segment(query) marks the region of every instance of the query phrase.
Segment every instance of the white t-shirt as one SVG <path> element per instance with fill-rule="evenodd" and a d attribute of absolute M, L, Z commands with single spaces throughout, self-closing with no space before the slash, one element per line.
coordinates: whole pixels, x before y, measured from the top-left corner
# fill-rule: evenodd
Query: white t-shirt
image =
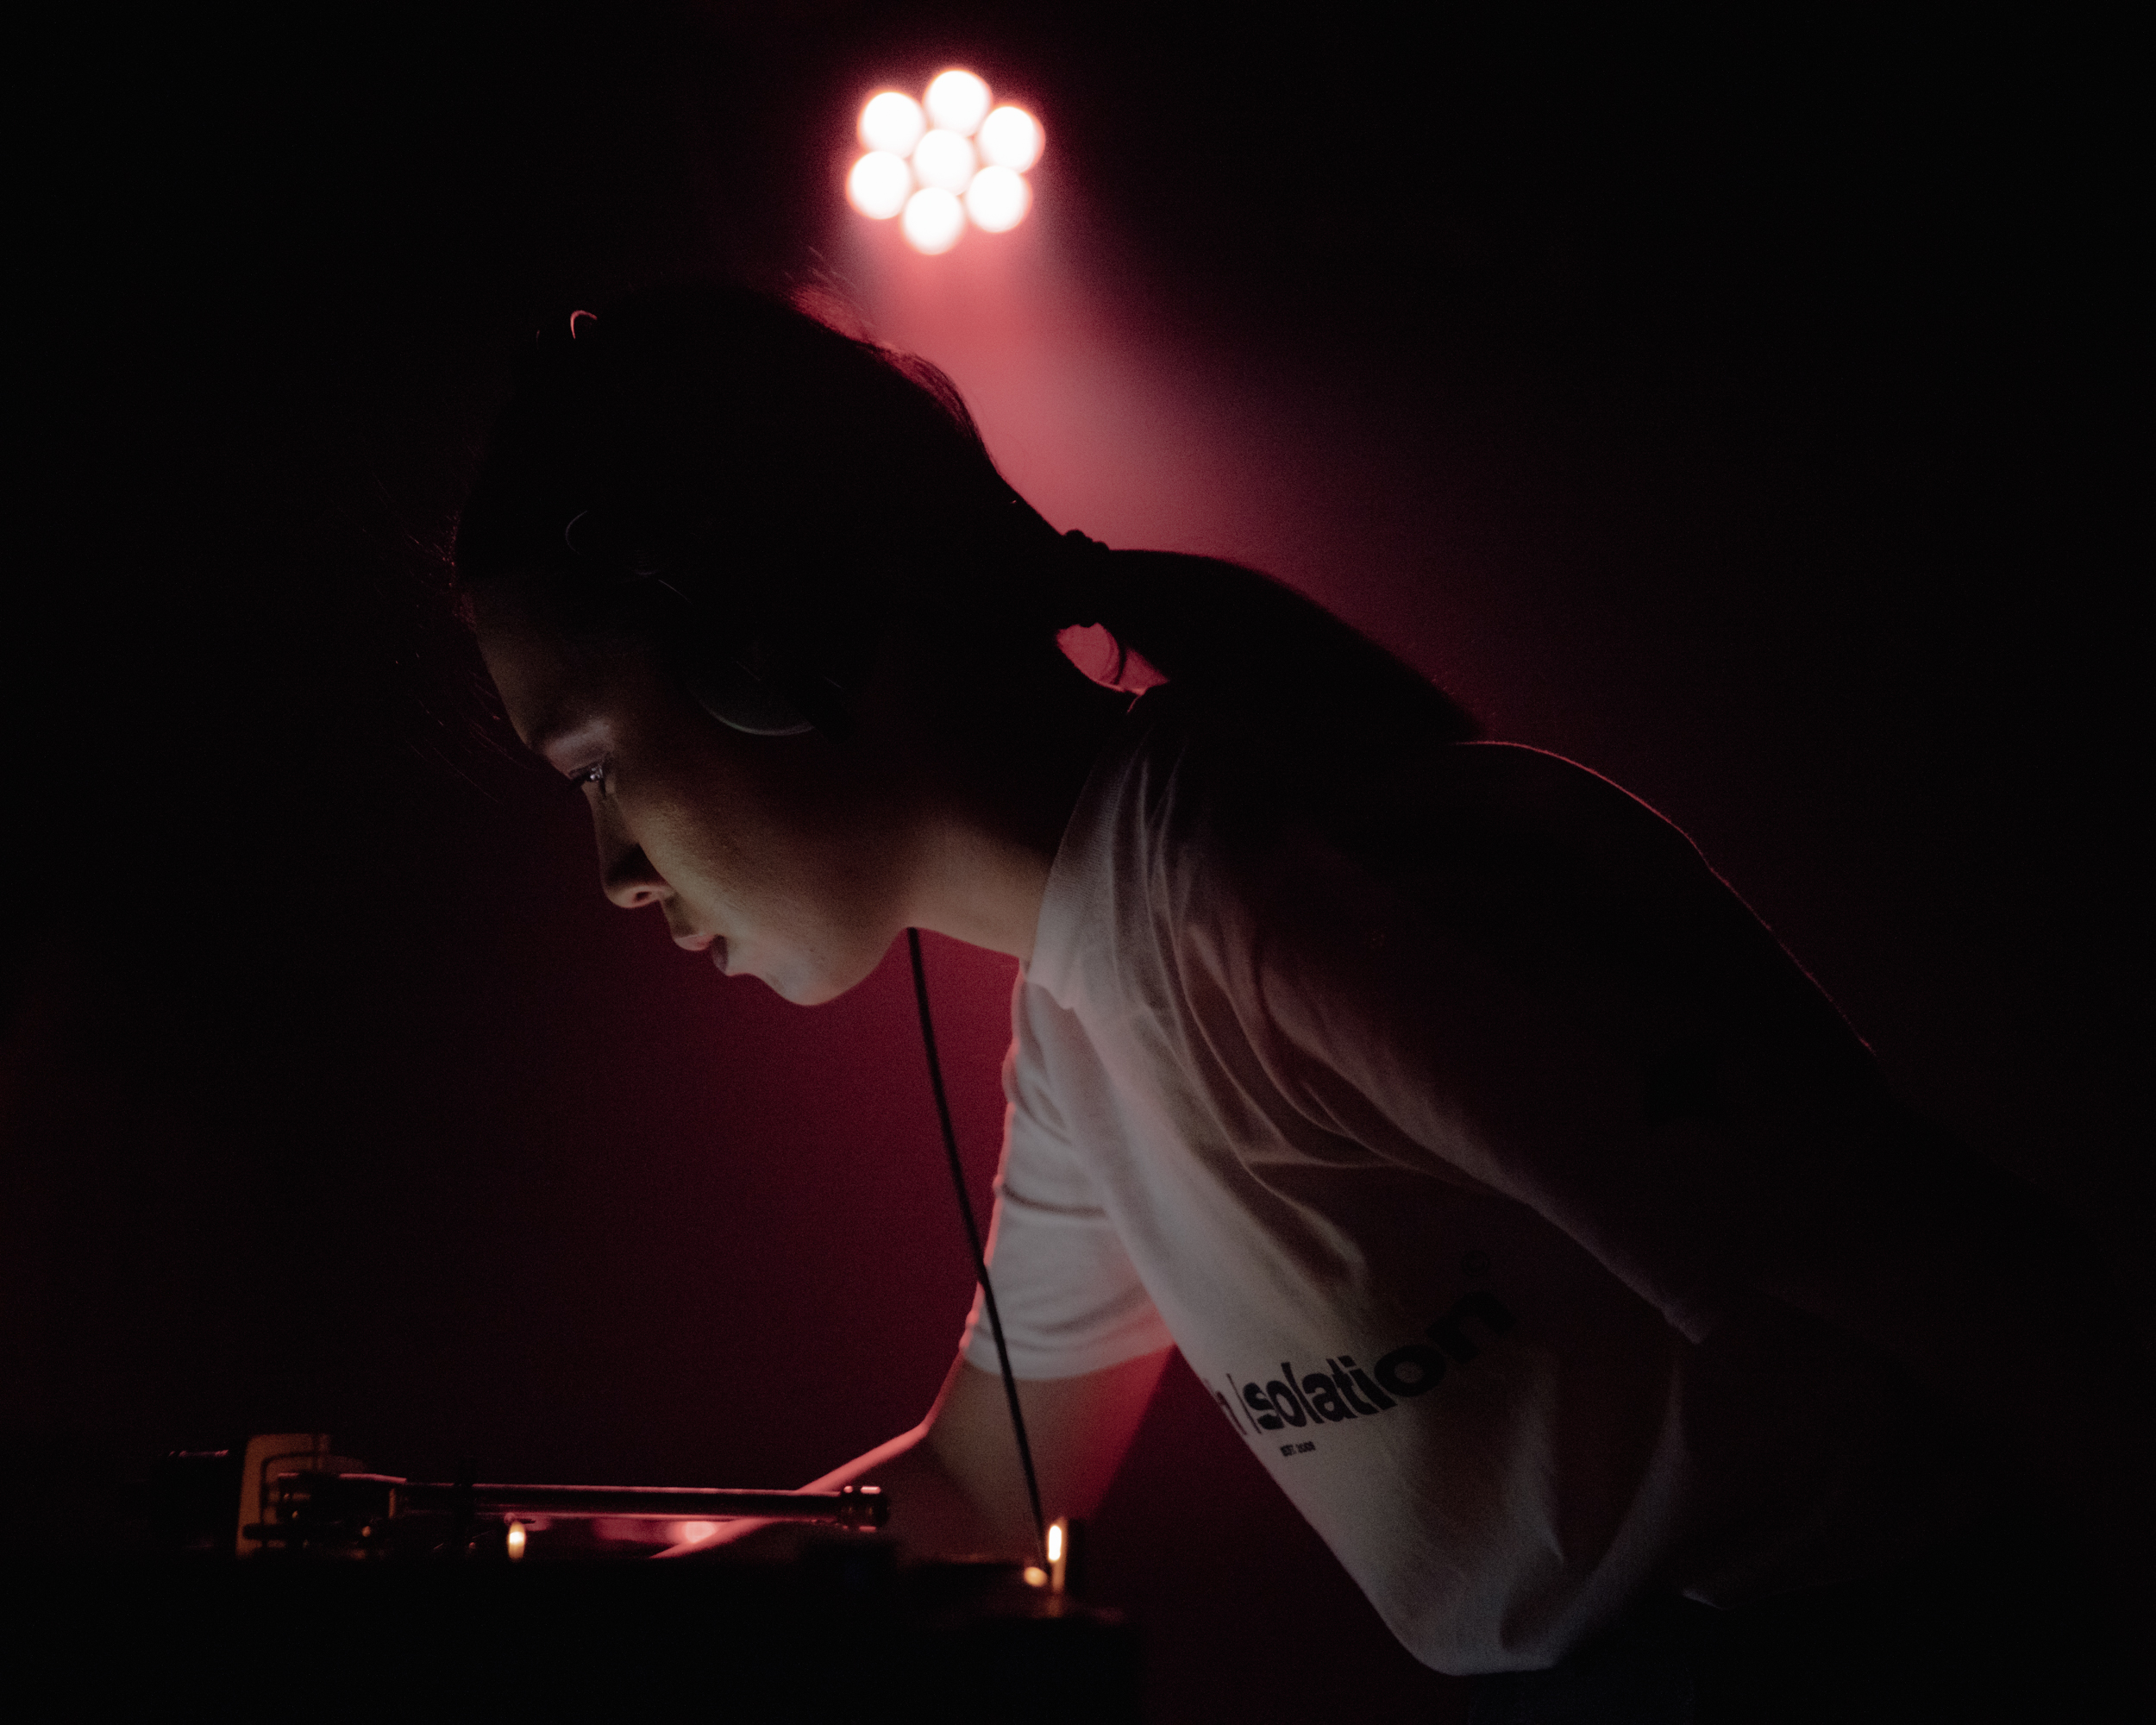
<path fill-rule="evenodd" d="M 1840 1287 L 1894 1289 L 1897 1249 L 1857 1201 L 1896 1130 L 1860 1043 L 1677 830 L 1606 781 L 1549 755 L 1498 744 L 1438 748 L 1409 787 L 1371 794 L 1408 819 L 1379 856 L 1264 817 L 1219 770 L 1170 688 L 1145 695 L 1083 792 L 1052 869 L 1032 958 L 1018 982 L 993 1262 L 1014 1371 L 1037 1379 L 1086 1373 L 1173 1344 L 1411 1653 L 1457 1674 L 1546 1665 L 1651 1586 L 1675 1586 L 1716 1603 L 1863 1569 L 1923 1539 L 1955 1515 L 1965 1489 L 1929 1408 L 1886 1355 L 1815 1314 Z M 967 1358 L 994 1371 L 994 1346 L 976 1312 Z"/>

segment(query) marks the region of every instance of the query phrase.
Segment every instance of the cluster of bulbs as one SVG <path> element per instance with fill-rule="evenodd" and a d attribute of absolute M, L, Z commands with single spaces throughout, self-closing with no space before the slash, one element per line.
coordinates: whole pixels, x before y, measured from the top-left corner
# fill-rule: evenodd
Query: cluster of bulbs
<path fill-rule="evenodd" d="M 951 68 L 931 80 L 921 102 L 893 90 L 874 95 L 861 110 L 856 133 L 866 151 L 849 172 L 848 199 L 860 213 L 880 221 L 897 216 L 908 243 L 924 254 L 941 254 L 957 243 L 968 223 L 988 232 L 1004 232 L 1018 226 L 1031 208 L 1031 191 L 1023 175 L 1040 159 L 1044 141 L 1042 128 L 1031 113 L 1010 104 L 993 106 L 987 84 L 971 72 Z"/>

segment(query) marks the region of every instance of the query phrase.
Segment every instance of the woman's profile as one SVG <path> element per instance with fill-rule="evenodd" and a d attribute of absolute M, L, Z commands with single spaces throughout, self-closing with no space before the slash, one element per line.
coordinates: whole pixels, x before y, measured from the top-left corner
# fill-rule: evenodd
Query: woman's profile
<path fill-rule="evenodd" d="M 1478 1703 L 1487 1719 L 1945 1716 L 1961 1705 L 1951 1660 L 2020 1611 L 2027 1644 L 2000 1682 L 2057 1677 L 2059 1622 L 2093 1622 L 2107 1595 L 2091 1527 L 2146 1528 L 2144 1368 L 2102 1292 L 2020 1196 L 1897 1102 L 1856 1032 L 1674 826 L 1593 772 L 1531 750 L 1479 740 L 1467 715 L 1421 675 L 1278 582 L 1213 560 L 1106 549 L 1049 527 L 999 475 L 955 392 L 932 370 L 744 289 L 711 284 L 651 292 L 542 331 L 474 482 L 458 532 L 458 578 L 488 667 L 518 734 L 590 802 L 607 896 L 661 914 L 681 947 L 808 1006 L 854 987 L 907 929 L 930 929 L 1019 959 L 993 1275 L 1049 1513 L 1083 1515 L 1105 1489 L 1172 1348 L 1417 1657 L 1441 1671 L 1497 1677 Z M 827 1477 L 884 1483 L 899 1536 L 922 1554 L 1025 1551 L 1032 1524 L 985 1324 L 972 1325 L 923 1424 Z M 1803 1648 L 1817 1710 L 1761 1711 Z M 2056 1623 L 2029 1619 L 2035 1564 L 2055 1567 Z"/>

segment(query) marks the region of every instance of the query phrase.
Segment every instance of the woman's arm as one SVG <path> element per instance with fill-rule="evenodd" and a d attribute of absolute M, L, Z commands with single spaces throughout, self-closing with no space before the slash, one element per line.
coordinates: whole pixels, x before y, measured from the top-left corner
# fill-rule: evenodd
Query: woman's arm
<path fill-rule="evenodd" d="M 889 1529 L 916 1557 L 1032 1557 L 1036 1547 L 1031 1513 L 1001 1381 L 962 1358 L 956 1360 L 932 1409 L 920 1425 L 809 1483 L 806 1490 L 826 1490 L 853 1483 L 878 1484 L 893 1499 Z M 1098 1506 L 1137 1429 L 1171 1351 L 1162 1350 L 1096 1371 L 1067 1378 L 1019 1380 L 1018 1388 L 1046 1515 L 1087 1516 Z M 761 1521 L 730 1523 L 707 1540 L 666 1553 L 680 1555 L 728 1546 L 766 1527 L 780 1537 L 792 1531 Z"/>

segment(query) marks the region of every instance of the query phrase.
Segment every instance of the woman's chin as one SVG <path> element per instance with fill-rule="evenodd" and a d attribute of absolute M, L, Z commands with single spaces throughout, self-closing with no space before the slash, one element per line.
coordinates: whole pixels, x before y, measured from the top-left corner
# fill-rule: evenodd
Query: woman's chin
<path fill-rule="evenodd" d="M 853 982 L 831 976 L 824 968 L 804 957 L 762 961 L 736 950 L 726 970 L 730 977 L 753 976 L 789 1003 L 804 1007 L 820 1006 L 846 992 Z"/>
<path fill-rule="evenodd" d="M 799 1007 L 823 1005 L 850 991 L 874 973 L 881 955 L 843 954 L 836 960 L 825 954 L 739 956 L 730 961 L 730 975 L 754 975 L 783 999 Z"/>
<path fill-rule="evenodd" d="M 843 988 L 828 986 L 819 978 L 810 981 L 790 981 L 783 982 L 764 979 L 774 992 L 790 1003 L 805 1007 L 821 1006 L 846 991 Z"/>

